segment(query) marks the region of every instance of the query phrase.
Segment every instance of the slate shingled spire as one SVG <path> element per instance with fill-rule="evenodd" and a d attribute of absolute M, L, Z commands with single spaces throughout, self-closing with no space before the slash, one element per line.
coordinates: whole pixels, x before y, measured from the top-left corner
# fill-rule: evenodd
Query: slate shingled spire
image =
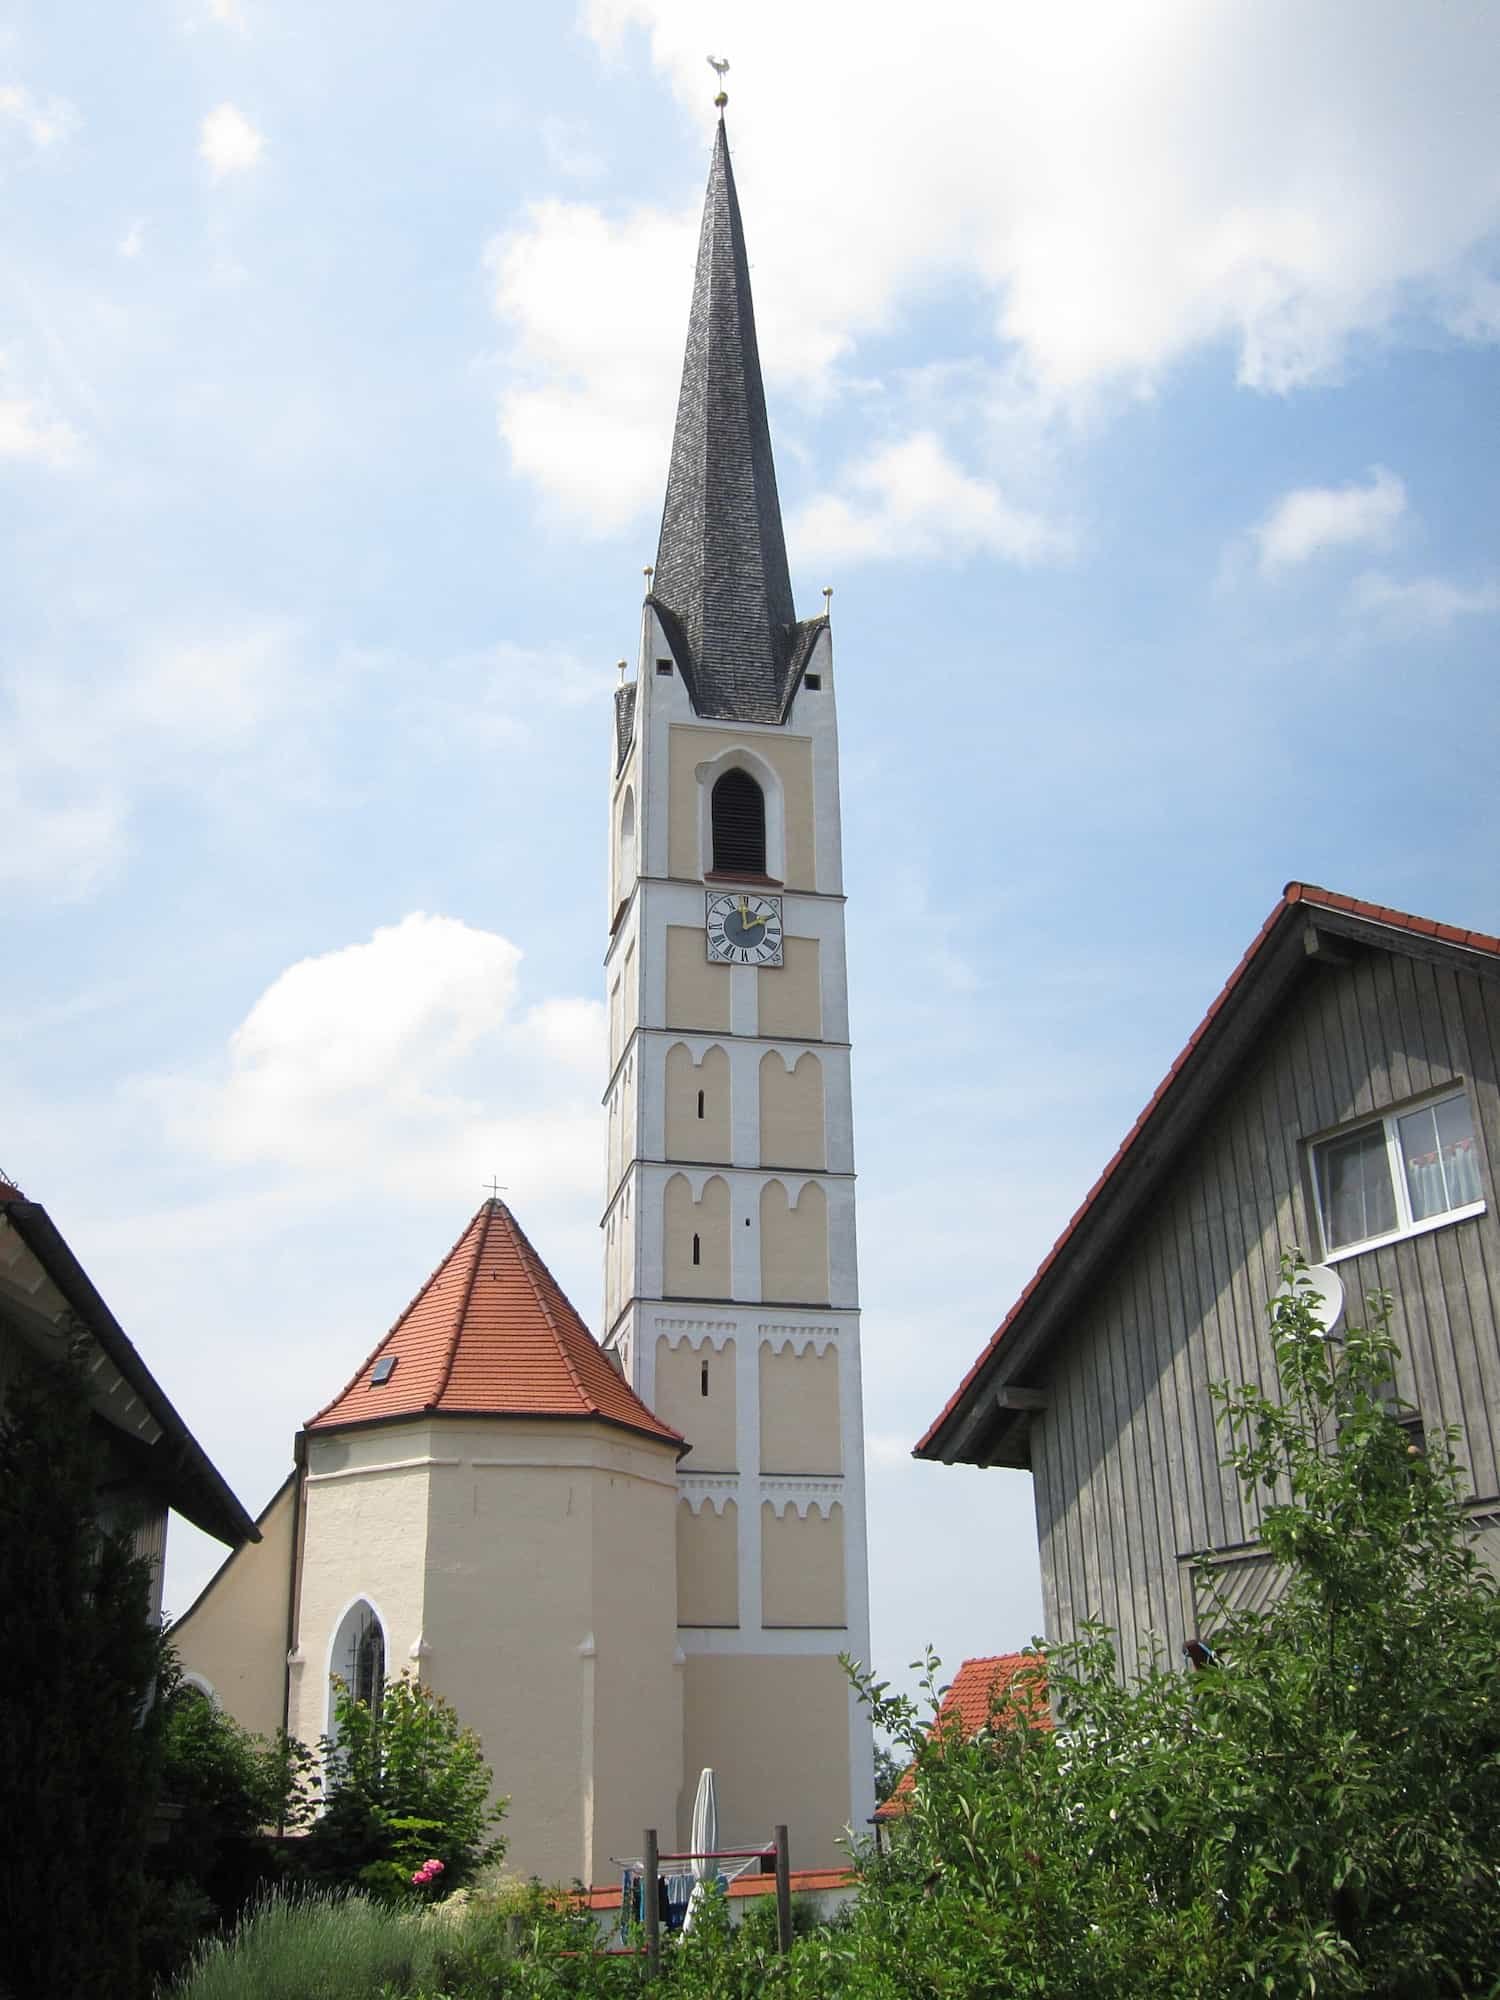
<path fill-rule="evenodd" d="M 698 714 L 766 722 L 781 722 L 822 619 L 798 623 L 794 609 L 756 338 L 744 235 L 722 116 L 716 135 L 699 244 L 686 352 L 651 600 L 668 634 Z"/>

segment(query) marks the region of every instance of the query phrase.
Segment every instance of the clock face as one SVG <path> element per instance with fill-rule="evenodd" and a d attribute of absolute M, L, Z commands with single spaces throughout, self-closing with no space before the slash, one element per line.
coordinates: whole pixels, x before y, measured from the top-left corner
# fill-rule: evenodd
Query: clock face
<path fill-rule="evenodd" d="M 708 893 L 706 901 L 707 956 L 711 962 L 764 966 L 781 966 L 784 960 L 781 898 L 750 891 Z"/>

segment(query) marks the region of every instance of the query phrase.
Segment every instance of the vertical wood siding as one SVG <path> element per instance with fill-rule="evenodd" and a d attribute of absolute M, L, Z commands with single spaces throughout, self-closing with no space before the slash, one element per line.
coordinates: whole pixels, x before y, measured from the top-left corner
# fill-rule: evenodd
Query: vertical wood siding
<path fill-rule="evenodd" d="M 1046 1408 L 1032 1421 L 1031 1446 L 1048 1637 L 1068 1641 L 1087 1617 L 1115 1627 L 1125 1669 L 1152 1643 L 1175 1655 L 1196 1624 L 1186 1554 L 1255 1542 L 1259 1515 L 1227 1471 L 1209 1383 L 1275 1385 L 1265 1306 L 1279 1288 L 1279 1256 L 1295 1244 L 1314 1262 L 1320 1254 L 1305 1165 L 1305 1139 L 1462 1079 L 1472 1100 L 1488 1212 L 1340 1262 L 1349 1318 L 1359 1319 L 1368 1292 L 1388 1288 L 1396 1297 L 1392 1328 L 1403 1355 L 1397 1386 L 1431 1429 L 1457 1424 L 1476 1498 L 1500 1494 L 1500 1221 L 1494 1210 L 1494 1163 L 1500 1151 L 1500 982 L 1422 960 L 1370 949 L 1344 965 L 1315 967 L 1296 988 L 1262 1049 L 1228 1086 L 1163 1189 L 1133 1243 L 1100 1284 L 1093 1305 L 1051 1352 Z"/>

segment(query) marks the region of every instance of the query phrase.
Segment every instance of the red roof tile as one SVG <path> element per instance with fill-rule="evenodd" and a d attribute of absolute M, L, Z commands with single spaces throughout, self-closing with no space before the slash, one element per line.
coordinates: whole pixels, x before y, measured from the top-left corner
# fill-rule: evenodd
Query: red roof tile
<path fill-rule="evenodd" d="M 914 1448 L 914 1456 L 927 1453 L 943 1426 L 958 1409 L 968 1389 L 1046 1279 L 1108 1183 L 1113 1179 L 1209 1028 L 1261 952 L 1269 937 L 1294 904 L 1323 908 L 1426 938 L 1435 938 L 1500 958 L 1500 938 L 1481 932 L 1440 925 L 1431 920 L 1295 881 L 1286 884 L 1279 900 L 1146 1105 L 1048 1253 L 945 1406 Z"/>
<path fill-rule="evenodd" d="M 24 1200 L 25 1198 L 21 1190 L 0 1174 L 0 1203 L 5 1203 Z"/>
<path fill-rule="evenodd" d="M 685 1440 L 653 1414 L 616 1372 L 505 1205 L 494 1199 L 483 1204 L 447 1257 L 343 1391 L 309 1421 L 308 1430 L 322 1430 L 428 1413 L 599 1419 L 681 1447 Z M 389 1356 L 396 1364 L 382 1386 L 371 1384 L 376 1363 Z"/>
<path fill-rule="evenodd" d="M 850 1888 L 856 1884 L 854 1870 L 847 1868 L 790 1870 L 790 1886 L 793 1894 L 803 1894 Z M 728 1897 L 734 1899 L 775 1894 L 775 1875 L 751 1872 L 727 1882 L 725 1886 Z M 594 1911 L 615 1911 L 621 1906 L 622 1884 L 618 1881 L 578 1892 L 577 1899 L 578 1907 Z"/>
<path fill-rule="evenodd" d="M 982 1656 L 963 1661 L 953 1682 L 942 1696 L 932 1729 L 935 1735 L 955 1730 L 960 1739 L 967 1739 L 989 1724 L 996 1711 L 1005 1712 L 1012 1682 L 1026 1669 L 1041 1669 L 1041 1679 L 1030 1689 L 1017 1689 L 1018 1698 L 1024 1693 L 1030 1706 L 1032 1726 L 1049 1731 L 1053 1726 L 1051 1714 L 1044 1701 L 1045 1667 L 1035 1653 L 1016 1652 L 997 1656 Z M 906 1811 L 915 1776 L 915 1766 L 907 1767 L 891 1795 L 876 1809 L 875 1818 L 882 1821 L 898 1818 Z"/>

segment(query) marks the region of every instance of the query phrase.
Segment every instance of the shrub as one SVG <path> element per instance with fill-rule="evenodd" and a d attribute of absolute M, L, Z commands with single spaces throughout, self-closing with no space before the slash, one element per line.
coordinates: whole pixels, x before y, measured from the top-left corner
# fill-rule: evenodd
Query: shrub
<path fill-rule="evenodd" d="M 13 1383 L 0 1420 L 0 1603 L 4 1614 L 5 1657 L 0 1679 L 0 1804 L 6 1845 L 0 1870 L 0 1989 L 21 1996 L 65 1994 L 72 2000 L 128 2000 L 138 1989 L 138 1932 L 143 1886 L 141 1862 L 157 1786 L 157 1719 L 149 1707 L 161 1664 L 159 1636 L 149 1617 L 150 1565 L 134 1555 L 127 1534 L 102 1534 L 96 1522 L 98 1462 L 87 1393 L 72 1365 L 24 1371 Z"/>
<path fill-rule="evenodd" d="M 372 2000 L 386 1990 L 398 1995 L 414 1994 L 430 1979 L 436 1959 L 437 1935 L 417 1911 L 396 1909 L 361 1897 L 314 1891 L 299 1895 L 272 1894 L 248 1910 L 227 1937 L 204 1946 L 174 1991 L 177 2000 Z"/>
<path fill-rule="evenodd" d="M 441 1862 L 442 1893 L 466 1884 L 478 1868 L 502 1856 L 505 1843 L 491 1831 L 503 1815 L 503 1804 L 488 1804 L 492 1776 L 477 1735 L 461 1725 L 452 1705 L 408 1675 L 387 1684 L 375 1711 L 339 1684 L 335 1704 L 336 1730 L 320 1742 L 326 1807 L 305 1840 L 305 1863 L 313 1877 L 331 1883 L 360 1884 L 380 1896 L 411 1895 L 411 1877 L 429 1857 Z"/>

